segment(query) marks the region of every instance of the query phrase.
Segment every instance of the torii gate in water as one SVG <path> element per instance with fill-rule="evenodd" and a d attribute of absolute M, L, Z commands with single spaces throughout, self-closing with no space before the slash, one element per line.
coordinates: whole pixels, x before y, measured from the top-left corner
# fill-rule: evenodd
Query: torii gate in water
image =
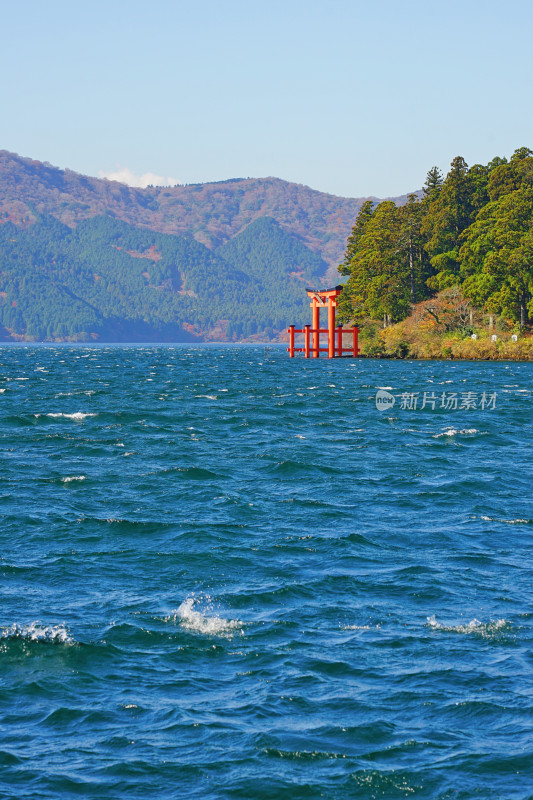
<path fill-rule="evenodd" d="M 295 329 L 294 325 L 289 326 L 288 330 L 289 336 L 289 346 L 288 350 L 290 357 L 294 357 L 295 352 L 304 352 L 305 358 L 319 358 L 320 352 L 327 352 L 328 358 L 341 357 L 345 352 L 356 358 L 358 354 L 358 334 L 359 330 L 357 325 L 350 329 L 343 329 L 341 325 L 335 328 L 335 320 L 337 300 L 343 289 L 342 284 L 330 289 L 306 289 L 307 293 L 311 300 L 310 305 L 312 309 L 312 326 L 307 325 L 302 329 Z M 328 328 L 320 328 L 320 308 L 328 308 Z M 353 343 L 350 348 L 343 348 L 343 333 L 352 333 Z M 297 333 L 304 333 L 304 347 L 295 347 L 295 337 Z M 320 333 L 328 333 L 328 348 L 320 348 Z M 311 333 L 312 335 L 312 348 L 311 345 Z"/>

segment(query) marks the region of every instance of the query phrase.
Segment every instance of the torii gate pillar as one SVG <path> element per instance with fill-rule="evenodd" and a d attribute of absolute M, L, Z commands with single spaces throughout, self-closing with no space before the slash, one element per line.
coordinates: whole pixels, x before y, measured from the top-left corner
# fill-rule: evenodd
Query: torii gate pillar
<path fill-rule="evenodd" d="M 319 338 L 320 316 L 320 307 L 316 297 L 313 297 L 311 304 L 312 312 L 313 347 L 313 358 L 319 358 Z"/>
<path fill-rule="evenodd" d="M 328 358 L 335 358 L 335 321 L 337 302 L 337 298 L 342 292 L 342 286 L 337 286 L 331 289 L 321 290 L 307 289 L 307 294 L 311 298 L 313 341 L 313 358 L 318 358 L 320 354 L 319 338 L 320 328 L 320 308 L 327 308 L 328 312 Z"/>

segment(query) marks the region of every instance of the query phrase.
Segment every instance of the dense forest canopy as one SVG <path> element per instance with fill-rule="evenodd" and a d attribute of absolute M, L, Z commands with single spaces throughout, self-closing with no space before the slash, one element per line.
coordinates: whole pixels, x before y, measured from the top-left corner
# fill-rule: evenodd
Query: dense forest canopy
<path fill-rule="evenodd" d="M 34 340 L 177 341 L 245 338 L 259 333 L 264 340 L 273 338 L 291 322 L 303 321 L 309 306 L 303 288 L 306 282 L 313 282 L 328 269 L 324 261 L 272 219 L 263 216 L 219 249 L 212 251 L 191 237 L 165 234 L 134 227 L 105 214 L 80 222 L 73 230 L 49 215 L 38 215 L 35 223 L 21 227 L 9 222 L 0 225 L 0 324 L 4 329 L 3 338 L 22 338 Z"/>
<path fill-rule="evenodd" d="M 453 286 L 459 286 L 464 296 L 489 313 L 498 313 L 511 321 L 526 325 L 533 315 L 533 150 L 523 147 L 516 150 L 510 160 L 496 157 L 486 165 L 468 166 L 462 157 L 455 158 L 445 179 L 435 166 L 429 170 L 421 198 L 411 194 L 404 205 L 398 206 L 389 201 L 376 204 L 369 200 L 362 205 L 348 240 L 345 256 L 338 270 L 348 278 L 340 303 L 340 317 L 343 321 L 383 318 L 387 321 L 399 321 L 407 316 L 412 305 Z"/>

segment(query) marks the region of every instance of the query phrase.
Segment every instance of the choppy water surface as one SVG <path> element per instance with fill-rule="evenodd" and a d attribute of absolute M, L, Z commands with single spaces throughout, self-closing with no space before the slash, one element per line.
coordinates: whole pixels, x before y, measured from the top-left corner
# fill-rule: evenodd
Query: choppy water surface
<path fill-rule="evenodd" d="M 533 798 L 533 643 L 532 364 L 289 360 L 283 349 L 220 347 L 79 347 L 3 347 L 0 351 L 1 520 L 0 701 L 0 796 L 16 798 L 404 798 Z M 477 408 L 402 408 L 401 393 L 475 393 Z M 380 386 L 396 396 L 396 405 L 381 414 L 375 407 L 375 393 Z M 497 393 L 496 408 L 480 408 L 482 393 Z"/>

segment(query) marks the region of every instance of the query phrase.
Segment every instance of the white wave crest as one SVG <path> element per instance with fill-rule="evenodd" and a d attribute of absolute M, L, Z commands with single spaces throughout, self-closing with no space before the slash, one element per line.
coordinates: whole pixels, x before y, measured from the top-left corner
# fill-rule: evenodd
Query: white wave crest
<path fill-rule="evenodd" d="M 175 613 L 173 611 L 173 620 L 178 619 L 183 627 L 189 630 L 204 634 L 230 636 L 237 632 L 243 635 L 243 623 L 238 620 L 229 620 L 222 617 L 215 611 L 209 597 L 188 597 L 181 604 Z M 196 609 L 197 605 L 201 607 L 201 611 Z"/>
<path fill-rule="evenodd" d="M 53 418 L 65 418 L 70 419 L 76 421 L 82 421 L 89 417 L 97 416 L 93 413 L 73 412 L 75 413 L 48 413 L 46 416 Z"/>
<path fill-rule="evenodd" d="M 443 432 L 434 435 L 433 438 L 439 438 L 445 436 L 449 437 L 459 435 L 471 435 L 481 432 L 477 429 L 462 429 L 448 428 Z"/>
<path fill-rule="evenodd" d="M 492 620 L 490 622 L 484 623 L 475 618 L 467 623 L 455 625 L 445 625 L 437 621 L 435 614 L 427 618 L 427 626 L 434 630 L 438 630 L 446 632 L 464 634 L 475 634 L 485 638 L 493 636 L 500 631 L 510 627 L 510 622 L 504 619 Z"/>
<path fill-rule="evenodd" d="M 86 479 L 86 476 L 82 475 L 78 476 L 67 476 L 63 478 L 60 480 L 64 483 L 68 483 L 74 481 L 82 481 Z"/>
<path fill-rule="evenodd" d="M 512 524 L 529 524 L 532 520 L 523 518 L 511 519 L 506 519 L 492 518 L 488 516 L 481 516 L 482 521 L 494 521 L 499 523 Z"/>
<path fill-rule="evenodd" d="M 53 625 L 47 626 L 43 625 L 39 622 L 33 622 L 26 625 L 20 625 L 16 623 L 11 626 L 1 630 L 0 639 L 20 639 L 35 642 L 48 642 L 53 643 L 74 644 L 74 640 L 64 625 Z"/>
<path fill-rule="evenodd" d="M 379 630 L 381 626 L 379 625 L 344 625 L 346 626 L 342 626 L 342 630 L 368 630 L 375 629 Z"/>

